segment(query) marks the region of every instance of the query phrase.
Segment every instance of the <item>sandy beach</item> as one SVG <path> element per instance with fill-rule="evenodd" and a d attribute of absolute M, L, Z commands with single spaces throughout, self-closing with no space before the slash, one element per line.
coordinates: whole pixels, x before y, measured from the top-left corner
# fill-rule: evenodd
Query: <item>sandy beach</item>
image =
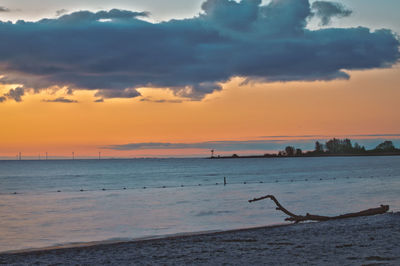
<path fill-rule="evenodd" d="M 316 223 L 311 223 L 237 230 L 224 232 L 190 235 L 151 240 L 136 241 L 121 243 L 105 244 L 83 247 L 75 247 L 0 255 L 0 264 L 13 265 L 52 265 L 56 264 L 69 265 L 98 265 L 102 264 L 119 265 L 128 264 L 143 265 L 155 264 L 172 265 L 198 264 L 208 265 L 212 264 L 243 265 L 253 264 L 282 265 L 300 264 L 307 265 L 400 265 L 400 213 L 387 213 L 389 214 Z"/>

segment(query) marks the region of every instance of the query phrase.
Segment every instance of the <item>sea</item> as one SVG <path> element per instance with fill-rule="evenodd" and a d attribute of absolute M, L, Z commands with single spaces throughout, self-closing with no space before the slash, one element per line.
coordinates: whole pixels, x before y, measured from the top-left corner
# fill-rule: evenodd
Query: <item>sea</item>
<path fill-rule="evenodd" d="M 125 241 L 163 237 L 180 234 L 238 229 L 280 224 L 285 224 L 285 214 L 276 210 L 273 202 L 269 200 L 249 203 L 250 199 L 267 195 L 275 195 L 282 205 L 296 214 L 336 215 L 378 207 L 382 204 L 390 205 L 390 211 L 400 211 L 400 156 L 374 157 L 334 157 L 223 159 L 215 160 L 201 158 L 173 159 L 68 160 L 28 161 L 0 161 L 0 252 L 5 252 L 96 243 Z"/>

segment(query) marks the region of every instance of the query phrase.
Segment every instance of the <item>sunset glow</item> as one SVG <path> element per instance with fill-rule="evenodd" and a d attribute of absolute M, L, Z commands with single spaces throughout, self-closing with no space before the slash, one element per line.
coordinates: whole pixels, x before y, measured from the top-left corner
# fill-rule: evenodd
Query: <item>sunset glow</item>
<path fill-rule="evenodd" d="M 342 70 L 351 78 L 327 80 L 317 77 L 315 81 L 308 81 L 308 77 L 301 81 L 262 81 L 256 78 L 246 82 L 247 77 L 231 76 L 228 81 L 217 82 L 221 89 L 214 88 L 197 95 L 166 86 L 136 87 L 136 90 L 126 89 L 122 92 L 124 97 L 109 97 L 106 91 L 85 88 L 68 90 L 67 86 L 61 83 L 57 86 L 45 86 L 35 90 L 32 86 L 24 84 L 11 84 L 7 82 L 0 86 L 0 96 L 5 95 L 0 105 L 1 122 L 0 139 L 0 158 L 14 158 L 20 151 L 26 156 L 35 158 L 48 152 L 53 157 L 69 157 L 72 151 L 80 157 L 97 157 L 99 152 L 106 157 L 197 156 L 209 156 L 209 149 L 166 149 L 122 150 L 110 149 L 114 145 L 124 145 L 134 143 L 192 143 L 222 141 L 237 141 L 268 140 L 270 136 L 284 136 L 281 140 L 291 140 L 296 144 L 300 138 L 295 136 L 331 136 L 378 135 L 364 139 L 384 138 L 379 136 L 392 135 L 391 140 L 397 141 L 400 130 L 400 116 L 398 110 L 400 75 L 399 63 L 379 69 L 375 67 L 362 70 Z M 0 73 L 3 79 L 10 74 L 16 80 L 27 80 L 34 84 L 30 77 L 20 71 L 15 74 L 3 67 Z M 24 85 L 24 92 L 20 101 L 6 96 L 9 92 Z M 265 149 L 238 151 L 244 153 L 261 152 Z M 130 93 L 139 93 L 133 97 L 124 96 Z M 7 63 L 6 59 L 0 59 L 1 64 Z M 395 32 L 399 32 L 400 28 L 391 28 Z M 220 153 L 233 153 L 230 149 Z M 335 27 L 335 19 L 330 27 Z M 349 20 L 349 25 L 355 24 Z"/>

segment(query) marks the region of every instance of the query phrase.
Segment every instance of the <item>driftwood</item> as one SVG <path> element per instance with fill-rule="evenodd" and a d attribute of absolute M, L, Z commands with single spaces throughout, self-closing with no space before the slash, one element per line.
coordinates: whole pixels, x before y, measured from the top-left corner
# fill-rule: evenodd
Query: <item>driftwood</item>
<path fill-rule="evenodd" d="M 297 223 L 304 221 L 323 221 L 339 219 L 349 218 L 353 217 L 368 216 L 386 213 L 389 209 L 389 205 L 382 205 L 379 207 L 366 210 L 355 213 L 350 213 L 332 217 L 324 216 L 314 215 L 307 213 L 305 216 L 297 215 L 289 211 L 281 205 L 277 199 L 272 195 L 268 195 L 263 197 L 254 199 L 249 201 L 250 203 L 270 198 L 277 206 L 276 210 L 280 210 L 290 217 L 286 218 L 285 221 L 291 221 Z"/>

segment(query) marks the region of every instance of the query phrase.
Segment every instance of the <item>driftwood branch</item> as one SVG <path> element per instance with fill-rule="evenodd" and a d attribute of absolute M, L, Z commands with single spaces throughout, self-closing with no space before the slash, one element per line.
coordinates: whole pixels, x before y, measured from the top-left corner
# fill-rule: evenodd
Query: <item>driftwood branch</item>
<path fill-rule="evenodd" d="M 349 218 L 353 217 L 368 216 L 386 213 L 389 209 L 389 205 L 382 205 L 379 207 L 366 210 L 355 213 L 344 214 L 342 215 L 330 217 L 328 216 L 324 216 L 314 215 L 307 213 L 305 216 L 297 215 L 289 211 L 281 205 L 277 199 L 272 195 L 268 195 L 263 197 L 249 200 L 250 204 L 252 202 L 260 201 L 266 199 L 271 199 L 277 206 L 276 210 L 280 210 L 290 217 L 285 219 L 285 221 L 291 221 L 297 223 L 304 221 L 323 221 L 339 219 Z"/>

